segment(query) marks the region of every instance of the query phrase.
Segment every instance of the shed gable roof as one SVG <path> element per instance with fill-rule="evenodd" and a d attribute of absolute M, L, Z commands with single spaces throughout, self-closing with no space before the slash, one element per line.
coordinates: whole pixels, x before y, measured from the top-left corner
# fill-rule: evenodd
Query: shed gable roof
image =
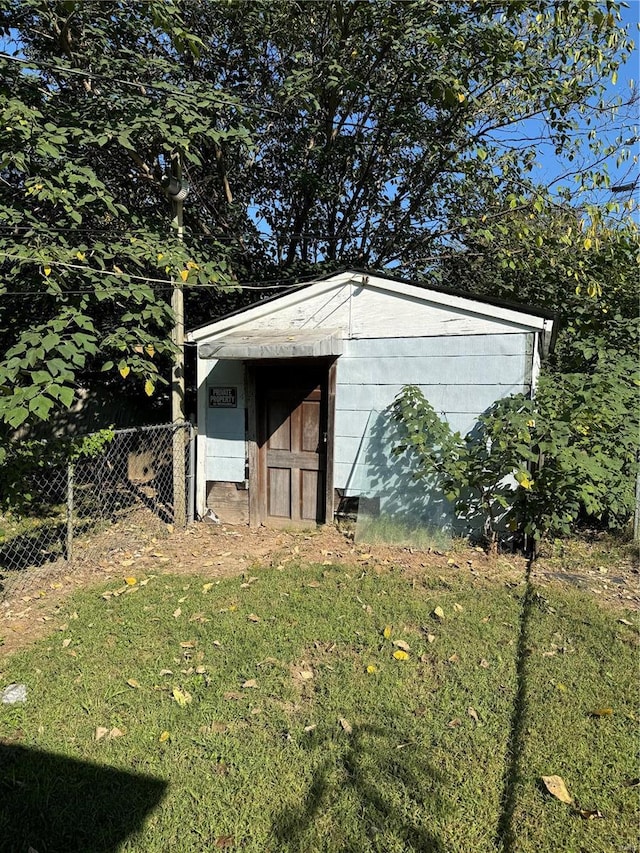
<path fill-rule="evenodd" d="M 362 291 L 376 292 L 416 304 L 428 305 L 461 314 L 503 323 L 524 329 L 545 332 L 545 337 L 550 336 L 553 325 L 553 314 L 548 311 L 519 305 L 502 300 L 464 295 L 447 288 L 419 285 L 381 273 L 357 269 L 349 269 L 288 289 L 284 292 L 237 311 L 190 331 L 186 340 L 193 342 L 202 342 L 214 336 L 224 336 L 254 323 L 263 324 L 268 320 L 273 326 L 277 326 L 277 316 L 281 311 L 289 315 L 294 309 L 300 317 L 304 317 L 306 307 L 313 304 L 315 297 L 330 296 L 331 292 L 350 287 Z"/>

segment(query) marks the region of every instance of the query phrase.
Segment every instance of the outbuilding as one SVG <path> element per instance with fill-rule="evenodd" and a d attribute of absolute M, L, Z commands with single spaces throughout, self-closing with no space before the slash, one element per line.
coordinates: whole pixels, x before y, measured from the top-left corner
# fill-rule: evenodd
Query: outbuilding
<path fill-rule="evenodd" d="M 409 495 L 392 464 L 392 453 L 380 424 L 386 409 L 405 385 L 415 384 L 455 431 L 468 432 L 494 401 L 515 393 L 532 394 L 553 334 L 553 317 L 549 312 L 401 280 L 380 273 L 353 269 L 303 284 L 190 332 L 186 339 L 197 345 L 198 425 L 196 480 L 196 511 L 202 517 L 210 508 L 223 522 L 273 526 L 308 525 L 330 521 L 340 504 L 347 499 L 377 496 L 378 504 L 393 501 L 400 508 Z"/>

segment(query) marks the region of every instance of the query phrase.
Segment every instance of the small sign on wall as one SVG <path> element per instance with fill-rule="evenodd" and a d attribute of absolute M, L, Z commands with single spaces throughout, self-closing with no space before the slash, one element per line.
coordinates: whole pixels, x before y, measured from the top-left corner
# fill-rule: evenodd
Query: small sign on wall
<path fill-rule="evenodd" d="M 209 386 L 208 391 L 208 404 L 210 408 L 237 408 L 237 387 L 227 386 Z"/>

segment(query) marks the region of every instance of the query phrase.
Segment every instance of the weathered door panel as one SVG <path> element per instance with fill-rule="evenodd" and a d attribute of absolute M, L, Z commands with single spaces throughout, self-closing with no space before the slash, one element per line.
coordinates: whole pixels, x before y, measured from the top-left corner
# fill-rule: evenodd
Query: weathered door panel
<path fill-rule="evenodd" d="M 327 417 L 326 402 L 327 370 L 315 367 L 279 367 L 256 370 L 256 383 L 259 429 L 259 463 L 262 471 L 261 482 L 264 524 L 305 524 L 322 522 L 325 518 L 325 484 Z"/>

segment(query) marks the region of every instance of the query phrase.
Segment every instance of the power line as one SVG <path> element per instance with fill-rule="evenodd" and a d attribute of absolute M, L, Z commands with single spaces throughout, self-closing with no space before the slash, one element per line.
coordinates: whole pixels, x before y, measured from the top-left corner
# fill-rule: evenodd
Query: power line
<path fill-rule="evenodd" d="M 37 258 L 25 258 L 21 256 L 0 252 L 0 259 L 15 260 L 28 263 L 32 263 L 42 266 L 61 267 L 80 270 L 86 273 L 104 275 L 124 280 L 132 280 L 171 288 L 175 287 L 175 282 L 169 279 L 162 279 L 121 272 L 98 269 L 78 264 L 72 264 L 61 261 L 43 261 Z M 240 282 L 229 282 L 229 292 L 240 290 L 285 289 L 317 280 L 317 276 L 307 279 L 274 279 L 253 281 L 248 283 Z M 207 288 L 218 289 L 225 286 L 214 282 L 204 284 L 189 282 L 181 282 L 179 286 L 197 289 Z M 2 291 L 0 295 L 25 295 L 29 294 L 44 295 L 43 291 L 30 290 L 32 291 Z M 94 293 L 94 287 L 75 290 L 62 290 L 61 294 L 73 294 Z"/>

